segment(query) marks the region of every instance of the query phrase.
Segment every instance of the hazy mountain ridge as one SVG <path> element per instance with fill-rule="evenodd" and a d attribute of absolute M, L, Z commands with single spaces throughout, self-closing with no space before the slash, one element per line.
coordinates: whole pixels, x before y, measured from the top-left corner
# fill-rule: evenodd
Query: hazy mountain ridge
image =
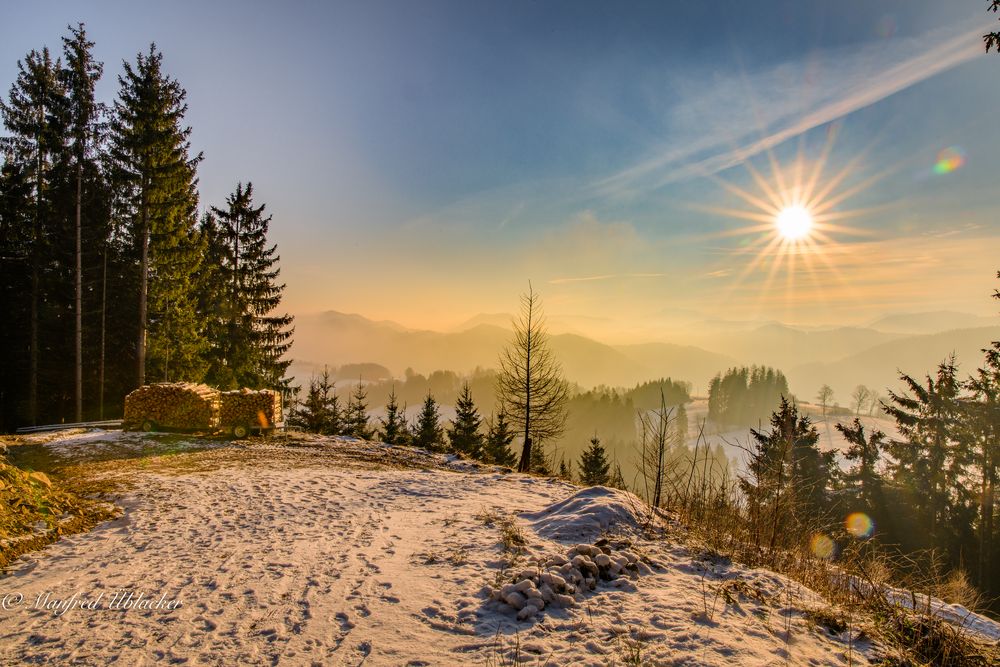
<path fill-rule="evenodd" d="M 786 372 L 792 392 L 809 401 L 821 384 L 831 384 L 841 404 L 846 405 L 852 388 L 863 383 L 884 394 L 885 388 L 898 386 L 898 369 L 917 376 L 930 371 L 946 356 L 955 351 L 964 370 L 970 370 L 980 363 L 981 349 L 1000 337 L 1000 326 L 972 328 L 922 335 L 897 334 L 857 327 L 805 331 L 779 323 L 768 323 L 750 331 L 722 332 L 702 338 L 704 346 L 662 342 L 612 346 L 571 332 L 551 335 L 552 347 L 563 365 L 567 378 L 587 388 L 602 384 L 628 386 L 646 380 L 666 376 L 691 382 L 696 392 L 704 393 L 711 377 L 729 367 L 746 364 L 768 364 Z M 362 362 L 380 363 L 400 377 L 407 367 L 425 373 L 441 368 L 465 373 L 477 367 L 497 367 L 499 354 L 511 339 L 510 329 L 481 321 L 506 315 L 477 316 L 467 322 L 472 325 L 459 331 L 443 332 L 408 328 L 393 321 L 372 321 L 361 315 L 330 312 L 298 318 L 295 352 L 297 371 L 307 373 L 322 366 Z"/>
<path fill-rule="evenodd" d="M 887 388 L 899 388 L 898 376 L 900 372 L 919 378 L 934 371 L 937 365 L 949 355 L 954 353 L 961 371 L 960 376 L 967 376 L 982 363 L 982 349 L 988 347 L 992 341 L 1000 339 L 1000 325 L 905 337 L 866 349 L 832 362 L 816 362 L 799 366 L 786 371 L 792 390 L 810 401 L 822 382 L 831 385 L 836 393 L 836 399 L 844 406 L 849 402 L 849 393 L 857 384 L 864 384 L 884 395 Z"/>
<path fill-rule="evenodd" d="M 872 322 L 868 326 L 879 331 L 912 334 L 931 334 L 960 329 L 967 329 L 996 326 L 998 320 L 994 317 L 986 317 L 953 311 L 929 311 L 918 313 L 902 313 L 884 316 Z"/>

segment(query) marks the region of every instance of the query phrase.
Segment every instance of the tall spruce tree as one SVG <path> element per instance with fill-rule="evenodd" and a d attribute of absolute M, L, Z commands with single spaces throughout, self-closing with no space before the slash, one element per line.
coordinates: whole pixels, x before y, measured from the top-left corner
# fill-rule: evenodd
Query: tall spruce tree
<path fill-rule="evenodd" d="M 517 462 L 517 458 L 509 447 L 516 435 L 507 419 L 504 411 L 500 410 L 495 416 L 487 420 L 487 432 L 484 440 L 482 457 L 484 461 L 502 466 L 511 467 Z"/>
<path fill-rule="evenodd" d="M 208 381 L 221 387 L 287 387 L 285 375 L 291 360 L 283 358 L 290 347 L 292 316 L 273 313 L 280 304 L 284 285 L 277 282 L 279 274 L 277 248 L 268 244 L 267 237 L 271 216 L 264 216 L 265 205 L 253 206 L 253 184 L 248 182 L 245 188 L 241 183 L 237 185 L 236 191 L 228 196 L 226 209 L 212 207 L 215 225 L 203 225 L 208 242 L 214 246 L 208 252 L 220 262 L 212 271 L 213 292 L 221 298 L 213 315 L 222 320 L 207 330 L 213 363 L 209 368 Z"/>
<path fill-rule="evenodd" d="M 886 435 L 876 428 L 866 435 L 862 422 L 856 416 L 850 426 L 840 423 L 836 424 L 836 429 L 843 435 L 849 446 L 844 452 L 845 459 L 857 462 L 844 478 L 848 485 L 857 489 L 858 495 L 866 505 L 868 509 L 873 511 L 880 502 L 882 479 L 877 469 L 886 443 Z"/>
<path fill-rule="evenodd" d="M 413 428 L 413 445 L 433 451 L 440 451 L 444 449 L 445 442 L 444 437 L 444 431 L 440 424 L 440 418 L 438 406 L 432 394 L 428 392 Z"/>
<path fill-rule="evenodd" d="M 477 459 L 482 457 L 483 443 L 484 439 L 481 430 L 482 420 L 473 400 L 469 383 L 465 382 L 456 403 L 456 416 L 447 432 L 448 438 L 452 449 L 456 451 Z"/>
<path fill-rule="evenodd" d="M 367 409 L 367 391 L 360 378 L 355 388 L 344 411 L 344 419 L 343 434 L 367 440 L 372 438 L 374 433 L 370 425 L 370 420 Z"/>
<path fill-rule="evenodd" d="M 885 448 L 891 458 L 890 473 L 895 482 L 912 492 L 911 506 L 920 525 L 926 527 L 927 546 L 945 550 L 954 557 L 960 557 L 955 551 L 960 535 L 969 532 L 967 510 L 971 499 L 963 482 L 970 449 L 961 437 L 960 421 L 963 415 L 959 398 L 960 388 L 954 356 L 940 363 L 934 377 L 927 376 L 924 384 L 903 373 L 901 378 L 910 393 L 889 392 L 891 403 L 885 405 L 885 410 L 896 422 L 903 439 L 890 441 Z"/>
<path fill-rule="evenodd" d="M 65 66 L 60 73 L 66 92 L 66 111 L 74 185 L 75 258 L 74 275 L 74 369 L 74 395 L 75 421 L 83 421 L 83 301 L 84 178 L 85 170 L 95 171 L 93 157 L 101 139 L 101 108 L 95 97 L 95 88 L 103 72 L 103 64 L 94 60 L 92 53 L 94 43 L 87 38 L 84 26 L 81 22 L 76 28 L 69 26 L 70 36 L 62 38 Z"/>
<path fill-rule="evenodd" d="M 590 446 L 582 453 L 579 465 L 581 482 L 588 486 L 607 486 L 610 480 L 610 462 L 606 456 L 606 452 L 596 433 L 590 441 Z"/>
<path fill-rule="evenodd" d="M 204 373 L 204 340 L 196 310 L 195 278 L 204 251 L 194 228 L 197 204 L 196 169 L 202 154 L 190 156 L 190 128 L 182 125 L 187 109 L 184 89 L 162 71 L 162 55 L 152 43 L 147 54 L 138 54 L 134 65 L 124 60 L 119 92 L 110 126 L 110 161 L 112 181 L 116 195 L 116 211 L 131 238 L 137 271 L 136 382 L 143 385 L 148 370 L 157 380 L 168 379 L 200 380 Z"/>
<path fill-rule="evenodd" d="M 967 438 L 971 445 L 970 468 L 970 481 L 978 482 L 979 494 L 976 579 L 979 586 L 995 592 L 1000 586 L 1000 572 L 990 565 L 1000 557 L 1000 537 L 997 533 L 996 502 L 997 487 L 1000 480 L 1000 342 L 995 342 L 988 348 L 984 349 L 985 362 L 966 384 L 972 395 L 965 406 Z"/>
<path fill-rule="evenodd" d="M 748 506 L 751 522 L 757 532 L 755 538 L 758 544 L 765 544 L 772 550 L 783 543 L 785 538 L 796 534 L 795 530 L 788 530 L 789 526 L 804 528 L 820 518 L 826 504 L 826 496 L 830 483 L 835 452 L 821 453 L 818 447 L 819 434 L 807 416 L 800 416 L 795 405 L 782 396 L 779 407 L 770 418 L 771 432 L 750 429 L 752 438 L 746 472 L 739 481 Z"/>
<path fill-rule="evenodd" d="M 41 329 L 42 308 L 46 302 L 42 272 L 51 256 L 50 244 L 56 237 L 52 212 L 51 184 L 54 161 L 64 143 L 65 121 L 65 91 L 59 78 L 60 60 L 53 60 L 48 49 L 44 47 L 41 52 L 33 50 L 17 64 L 18 72 L 6 102 L 0 101 L 0 113 L 10 134 L 2 138 L 5 167 L 18 174 L 10 182 L 19 180 L 26 188 L 8 188 L 7 197 L 18 193 L 26 198 L 19 202 L 8 201 L 11 206 L 9 218 L 22 222 L 22 216 L 14 212 L 18 209 L 31 212 L 23 216 L 23 223 L 31 225 L 24 249 L 24 258 L 30 277 L 28 300 L 28 358 L 26 400 L 26 417 L 29 424 L 37 423 L 39 415 L 38 403 L 42 338 Z"/>
<path fill-rule="evenodd" d="M 401 409 L 398 403 L 394 384 L 387 399 L 385 418 L 380 418 L 381 427 L 380 436 L 384 443 L 392 445 L 406 444 L 411 439 L 405 416 L 405 404 Z"/>

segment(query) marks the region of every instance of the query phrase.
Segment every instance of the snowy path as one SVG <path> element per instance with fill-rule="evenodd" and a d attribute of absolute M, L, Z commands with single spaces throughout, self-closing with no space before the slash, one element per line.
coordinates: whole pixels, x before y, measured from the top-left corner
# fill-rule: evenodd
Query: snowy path
<path fill-rule="evenodd" d="M 799 590 L 798 601 L 809 596 L 777 575 L 728 567 L 703 580 L 701 567 L 680 546 L 644 545 L 661 569 L 621 588 L 602 587 L 573 609 L 547 609 L 538 621 L 516 622 L 509 608 L 486 599 L 499 562 L 498 529 L 476 517 L 484 508 L 508 514 L 539 511 L 577 490 L 563 482 L 492 473 L 471 474 L 441 470 L 384 470 L 289 464 L 287 457 L 277 465 L 239 464 L 204 472 L 138 472 L 136 489 L 125 497 L 126 515 L 90 533 L 70 537 L 27 559 L 0 583 L 1 595 L 22 594 L 25 602 L 0 611 L 0 662 L 142 665 L 156 662 L 193 664 L 452 665 L 495 663 L 498 640 L 508 649 L 519 641 L 522 658 L 539 664 L 622 665 L 630 652 L 639 649 L 645 664 L 867 664 L 866 652 L 835 638 L 782 598 L 783 592 Z M 107 609 L 108 599 L 117 589 L 182 601 L 176 610 Z M 722 578 L 736 576 L 772 596 L 768 603 L 744 599 L 740 605 L 725 605 L 714 592 Z M 99 609 L 72 609 L 62 614 L 33 607 L 39 594 L 64 599 L 76 593 L 88 598 L 105 593 Z M 529 546 L 535 553 L 565 551 L 565 546 L 528 532 Z M 717 608 L 710 619 L 698 616 L 707 604 Z"/>

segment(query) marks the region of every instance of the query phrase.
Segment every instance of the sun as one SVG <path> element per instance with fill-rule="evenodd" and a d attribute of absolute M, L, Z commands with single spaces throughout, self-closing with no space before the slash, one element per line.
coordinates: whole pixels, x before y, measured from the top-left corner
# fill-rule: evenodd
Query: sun
<path fill-rule="evenodd" d="M 791 164 L 781 165 L 770 147 L 763 148 L 770 174 L 760 171 L 749 156 L 741 162 L 750 178 L 751 187 L 741 187 L 715 174 L 708 174 L 727 194 L 740 202 L 736 207 L 699 203 L 689 204 L 692 209 L 731 219 L 748 221 L 703 238 L 739 237 L 738 246 L 719 248 L 724 263 L 718 275 L 729 275 L 733 260 L 744 265 L 733 273 L 728 293 L 745 292 L 745 279 L 758 290 L 760 307 L 781 301 L 775 291 L 778 276 L 784 274 L 784 305 L 790 308 L 807 294 L 822 300 L 832 282 L 849 289 L 848 277 L 841 274 L 838 258 L 843 257 L 851 243 L 842 237 L 869 237 L 876 233 L 866 225 L 849 224 L 852 219 L 863 223 L 864 219 L 891 208 L 892 203 L 857 209 L 849 206 L 849 200 L 869 188 L 899 167 L 893 166 L 865 176 L 864 161 L 871 151 L 870 147 L 848 158 L 840 170 L 825 174 L 835 141 L 838 126 L 830 126 L 821 150 L 808 159 L 805 135 L 800 135 L 797 154 Z M 797 284 L 802 291 L 796 295 Z"/>
<path fill-rule="evenodd" d="M 813 225 L 813 217 L 807 208 L 801 205 L 792 205 L 784 208 L 779 212 L 774 221 L 777 231 L 783 239 L 790 241 L 796 241 L 804 239 L 809 235 Z"/>

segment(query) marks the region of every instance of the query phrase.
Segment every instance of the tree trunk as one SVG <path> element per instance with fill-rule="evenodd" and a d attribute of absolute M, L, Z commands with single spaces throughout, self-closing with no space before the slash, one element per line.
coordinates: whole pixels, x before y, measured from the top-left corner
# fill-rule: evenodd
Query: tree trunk
<path fill-rule="evenodd" d="M 526 436 L 523 445 L 521 458 L 518 467 L 518 472 L 526 473 L 530 471 L 530 463 L 532 442 L 530 437 Z"/>
<path fill-rule="evenodd" d="M 28 410 L 30 425 L 38 425 L 38 405 L 37 401 L 38 391 L 38 366 L 39 356 L 38 352 L 39 336 L 38 312 L 39 290 L 39 279 L 37 239 L 36 233 L 32 272 L 31 302 L 30 313 L 30 337 Z"/>
<path fill-rule="evenodd" d="M 76 199 L 75 222 L 76 237 L 75 242 L 75 422 L 82 422 L 82 364 L 82 275 L 81 222 L 82 190 L 82 164 L 78 160 L 76 179 Z"/>
<path fill-rule="evenodd" d="M 525 392 L 525 413 L 524 442 L 521 459 L 518 468 L 518 472 L 525 473 L 530 472 L 530 465 L 532 442 L 530 435 L 531 403 L 531 366 L 532 328 L 533 304 L 529 306 L 526 333 Z"/>
<path fill-rule="evenodd" d="M 143 386 L 145 382 L 145 368 L 146 346 L 148 276 L 149 234 L 149 228 L 148 211 L 145 202 L 143 202 L 142 213 L 142 243 L 140 279 L 139 314 L 139 327 L 137 345 L 137 386 Z"/>
<path fill-rule="evenodd" d="M 104 420 L 104 398 L 105 368 L 106 314 L 107 250 L 107 245 L 105 244 L 102 260 L 102 281 L 101 314 L 100 351 L 99 364 L 99 419 Z"/>
<path fill-rule="evenodd" d="M 994 527 L 993 520 L 995 499 L 996 463 L 992 454 L 996 447 L 994 429 L 989 429 L 990 436 L 983 446 L 984 450 L 982 477 L 983 475 L 980 515 L 980 539 L 978 565 L 978 585 L 980 589 L 991 590 L 993 585 L 992 564 L 992 548 Z"/>
<path fill-rule="evenodd" d="M 38 146 L 36 165 L 36 205 L 32 244 L 32 275 L 30 321 L 29 385 L 28 406 L 29 420 L 32 425 L 37 425 L 38 413 L 38 397 L 39 331 L 38 312 L 40 284 L 39 275 L 39 251 L 43 181 L 42 176 L 43 159 L 41 146 Z"/>

